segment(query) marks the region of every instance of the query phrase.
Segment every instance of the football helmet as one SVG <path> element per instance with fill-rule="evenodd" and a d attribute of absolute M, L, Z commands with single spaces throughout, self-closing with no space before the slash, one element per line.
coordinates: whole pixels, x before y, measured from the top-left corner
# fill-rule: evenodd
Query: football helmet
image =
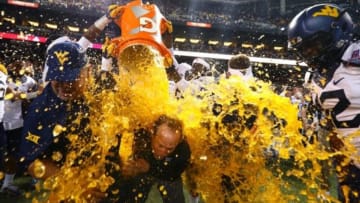
<path fill-rule="evenodd" d="M 342 54 L 345 50 L 352 38 L 354 28 L 354 24 L 349 14 L 344 9 L 332 4 L 317 4 L 303 10 L 292 19 L 288 27 L 288 42 L 289 48 L 293 48 L 297 50 L 296 52 L 309 64 L 329 64 L 329 62 L 340 59 Z"/>

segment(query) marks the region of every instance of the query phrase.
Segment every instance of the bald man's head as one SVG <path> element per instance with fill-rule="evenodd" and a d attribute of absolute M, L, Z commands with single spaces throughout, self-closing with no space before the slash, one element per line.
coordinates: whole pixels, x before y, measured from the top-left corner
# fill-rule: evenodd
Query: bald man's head
<path fill-rule="evenodd" d="M 174 151 L 178 144 L 182 141 L 183 137 L 183 131 L 182 133 L 183 127 L 182 122 L 176 119 L 171 118 L 164 115 L 163 115 L 159 117 L 159 119 L 155 122 L 154 127 L 152 141 L 152 150 L 155 157 L 155 158 L 159 159 L 163 159 Z"/>

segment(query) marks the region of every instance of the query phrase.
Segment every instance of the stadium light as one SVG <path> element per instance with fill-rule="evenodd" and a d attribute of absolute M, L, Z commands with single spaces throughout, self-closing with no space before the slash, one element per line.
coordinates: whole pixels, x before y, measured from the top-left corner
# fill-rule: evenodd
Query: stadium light
<path fill-rule="evenodd" d="M 259 50 L 264 48 L 266 46 L 263 44 L 258 44 L 260 45 L 256 45 L 255 49 Z"/>
<path fill-rule="evenodd" d="M 190 43 L 197 44 L 201 41 L 198 39 L 190 39 Z"/>
<path fill-rule="evenodd" d="M 75 26 L 71 26 L 69 25 L 67 26 L 70 31 L 75 32 L 79 32 L 80 30 L 80 28 Z"/>
<path fill-rule="evenodd" d="M 210 45 L 216 45 L 220 42 L 219 41 L 209 40 L 208 43 Z"/>
<path fill-rule="evenodd" d="M 174 40 L 175 42 L 179 42 L 184 43 L 186 40 L 186 38 L 180 38 L 176 37 Z"/>
<path fill-rule="evenodd" d="M 227 47 L 231 45 L 233 43 L 231 42 L 224 42 L 224 46 L 228 46 Z"/>
<path fill-rule="evenodd" d="M 279 46 L 274 46 L 274 50 L 276 51 L 280 51 L 283 50 L 283 47 Z"/>
<path fill-rule="evenodd" d="M 40 26 L 39 25 L 39 22 L 35 21 L 28 20 L 28 22 L 31 26 L 36 27 Z"/>
<path fill-rule="evenodd" d="M 11 22 L 13 24 L 15 24 L 15 18 L 14 17 L 8 18 L 7 17 L 3 18 L 4 21 Z"/>
<path fill-rule="evenodd" d="M 8 0 L 7 3 L 13 5 L 26 7 L 33 8 L 38 8 L 40 4 L 36 2 L 23 1 L 15 0 Z"/>
<path fill-rule="evenodd" d="M 57 29 L 58 26 L 55 24 L 49 23 L 45 23 L 45 26 L 51 29 Z"/>
<path fill-rule="evenodd" d="M 188 26 L 197 27 L 206 28 L 210 28 L 213 26 L 209 23 L 205 23 L 193 22 L 186 22 L 186 25 Z"/>
<path fill-rule="evenodd" d="M 251 44 L 243 43 L 242 42 L 241 47 L 246 48 L 253 48 L 253 45 Z"/>

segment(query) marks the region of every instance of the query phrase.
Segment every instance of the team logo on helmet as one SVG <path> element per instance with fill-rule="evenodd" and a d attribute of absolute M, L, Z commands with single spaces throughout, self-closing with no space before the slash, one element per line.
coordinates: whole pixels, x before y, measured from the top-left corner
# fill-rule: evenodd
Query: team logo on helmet
<path fill-rule="evenodd" d="M 339 12 L 337 8 L 336 7 L 332 7 L 328 5 L 325 5 L 321 10 L 314 13 L 313 14 L 312 16 L 314 17 L 323 16 L 328 16 L 336 18 L 339 17 Z"/>
<path fill-rule="evenodd" d="M 61 65 L 64 65 L 65 62 L 69 61 L 68 54 L 69 56 L 69 52 L 67 51 L 55 51 L 54 53 L 56 56 L 58 60 Z"/>

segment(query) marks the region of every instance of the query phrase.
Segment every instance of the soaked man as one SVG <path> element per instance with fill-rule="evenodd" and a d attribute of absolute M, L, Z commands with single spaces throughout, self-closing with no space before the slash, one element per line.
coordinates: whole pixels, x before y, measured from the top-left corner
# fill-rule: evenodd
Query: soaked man
<path fill-rule="evenodd" d="M 156 184 L 164 202 L 169 203 L 185 203 L 185 198 L 183 192 L 183 184 L 181 176 L 189 163 L 191 154 L 190 148 L 183 134 L 183 125 L 181 121 L 162 114 L 153 124 L 153 129 L 140 129 L 135 133 L 134 146 L 134 153 L 133 158 L 125 162 L 122 167 L 122 179 L 118 180 L 117 188 L 119 192 L 116 196 L 116 202 L 145 202 L 152 186 Z"/>
<path fill-rule="evenodd" d="M 23 61 L 15 61 L 8 65 L 8 73 L 6 94 L 7 99 L 5 99 L 5 105 L 3 121 L 3 125 L 5 132 L 7 142 L 7 155 L 4 164 L 6 173 L 3 184 L 0 191 L 9 194 L 14 195 L 18 194 L 18 188 L 13 185 L 16 169 L 16 160 L 14 156 L 19 150 L 22 130 L 23 130 L 24 117 L 26 113 L 29 104 L 37 95 L 37 82 L 31 77 L 25 74 L 25 65 Z"/>
<path fill-rule="evenodd" d="M 72 123 L 79 115 L 86 115 L 88 109 L 84 100 L 83 93 L 88 86 L 91 71 L 87 61 L 86 51 L 90 44 L 100 33 L 116 16 L 111 16 L 111 9 L 109 14 L 98 19 L 88 30 L 78 42 L 70 41 L 68 37 L 63 37 L 50 44 L 47 50 L 46 61 L 46 66 L 44 72 L 44 79 L 48 83 L 41 94 L 30 105 L 27 116 L 25 118 L 20 149 L 18 155 L 20 168 L 27 171 L 34 177 L 44 179 L 56 173 L 66 157 L 67 145 L 69 142 L 63 133 L 67 130 L 66 134 L 77 133 L 90 136 L 90 132 L 85 128 L 87 116 L 83 116 L 79 126 L 73 126 Z M 39 174 L 34 170 L 38 159 L 40 160 L 46 170 Z M 116 10 L 116 7 L 111 8 Z"/>

